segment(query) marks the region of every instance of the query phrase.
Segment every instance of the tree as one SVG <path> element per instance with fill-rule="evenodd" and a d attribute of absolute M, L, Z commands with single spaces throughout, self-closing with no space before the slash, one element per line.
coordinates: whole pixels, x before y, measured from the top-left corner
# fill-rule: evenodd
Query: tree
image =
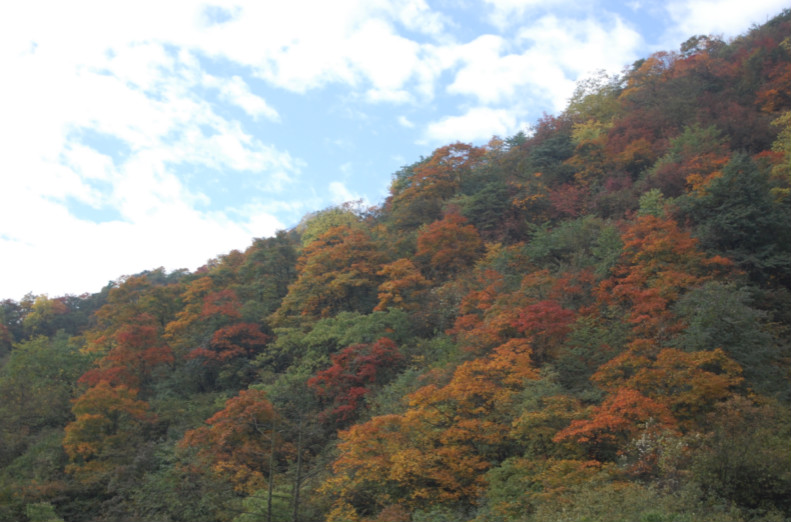
<path fill-rule="evenodd" d="M 791 420 L 786 406 L 757 398 L 753 400 L 736 395 L 719 405 L 708 415 L 701 447 L 692 457 L 691 471 L 707 495 L 722 498 L 750 511 L 758 517 L 777 511 L 787 518 L 791 513 L 791 500 L 788 493 L 791 488 L 791 456 L 787 450 L 791 441 Z"/>
<path fill-rule="evenodd" d="M 207 335 L 211 335 L 211 330 L 214 325 L 207 324 L 203 315 L 204 301 L 215 289 L 215 283 L 210 277 L 205 275 L 188 282 L 184 287 L 180 296 L 182 306 L 171 321 L 165 326 L 164 335 L 177 354 L 183 357 L 192 347 L 205 343 Z"/>
<path fill-rule="evenodd" d="M 473 193 L 460 199 L 461 212 L 487 241 L 512 241 L 521 234 L 520 215 L 511 204 L 515 192 L 513 186 L 509 186 L 502 178 L 502 173 L 499 178 L 487 182 Z"/>
<path fill-rule="evenodd" d="M 772 125 L 779 128 L 777 137 L 771 148 L 772 152 L 778 159 L 771 168 L 771 178 L 778 185 L 772 188 L 772 192 L 777 200 L 782 201 L 791 198 L 791 110 L 787 110 L 771 123 Z"/>
<path fill-rule="evenodd" d="M 236 323 L 219 329 L 215 331 L 207 347 L 199 347 L 190 352 L 187 358 L 202 358 L 209 362 L 223 363 L 238 357 L 252 358 L 261 351 L 269 341 L 269 337 L 261 331 L 257 324 L 249 323 Z"/>
<path fill-rule="evenodd" d="M 315 396 L 307 385 L 308 374 L 304 367 L 294 365 L 268 388 L 271 399 L 282 414 L 281 434 L 283 439 L 289 445 L 289 452 L 286 456 L 287 469 L 284 474 L 284 479 L 290 482 L 290 499 L 291 522 L 298 522 L 316 495 L 306 495 L 303 490 L 314 486 L 313 479 L 324 471 L 321 460 L 318 458 L 329 437 L 328 432 L 318 419 L 319 407 Z"/>
<path fill-rule="evenodd" d="M 620 90 L 621 79 L 618 75 L 610 76 L 603 69 L 593 75 L 577 82 L 576 88 L 569 102 L 565 112 L 577 121 L 588 121 L 593 120 L 605 122 L 611 121 L 621 111 L 617 100 Z"/>
<path fill-rule="evenodd" d="M 727 270 L 731 263 L 720 256 L 708 257 L 697 248 L 697 241 L 688 233 L 680 229 L 674 220 L 650 215 L 638 216 L 622 236 L 624 245 L 619 264 L 611 269 L 613 276 L 603 281 L 597 292 L 601 302 L 611 304 L 619 303 L 626 306 L 627 319 L 632 324 L 635 337 L 639 339 L 663 339 L 680 328 L 674 317 L 670 306 L 688 290 L 702 284 L 714 276 Z"/>
<path fill-rule="evenodd" d="M 27 448 L 36 443 L 48 430 L 61 429 L 70 419 L 70 402 L 74 395 L 74 383 L 89 365 L 89 358 L 79 352 L 79 346 L 61 334 L 51 339 L 41 336 L 18 344 L 0 369 L 0 394 L 3 398 L 0 408 L 0 457 L 0 467 L 5 467 L 14 459 L 23 454 Z"/>
<path fill-rule="evenodd" d="M 48 502 L 41 502 L 43 503 L 29 504 L 26 508 L 26 514 L 30 522 L 63 522 L 62 518 L 58 517 L 52 505 Z"/>
<path fill-rule="evenodd" d="M 176 302 L 180 288 L 178 284 L 170 282 L 170 278 L 164 274 L 163 268 L 154 271 L 123 278 L 108 291 L 106 303 L 95 314 L 96 325 L 86 332 L 87 350 L 102 356 L 112 347 L 113 337 L 116 330 L 124 324 L 134 323 L 136 317 L 147 315 L 157 322 L 159 328 L 163 328 L 171 320 L 177 306 Z"/>
<path fill-rule="evenodd" d="M 105 483 L 113 475 L 122 474 L 125 467 L 131 466 L 136 454 L 135 449 L 143 439 L 143 431 L 153 423 L 154 417 L 149 411 L 149 407 L 147 403 L 138 399 L 136 391 L 120 385 L 115 387 L 104 380 L 87 390 L 74 402 L 72 409 L 75 419 L 66 426 L 63 446 L 71 461 L 66 470 L 82 482 L 89 485 Z"/>
<path fill-rule="evenodd" d="M 172 347 L 178 360 L 187 362 L 176 367 L 177 375 L 186 379 L 181 382 L 182 388 L 186 385 L 202 391 L 221 389 L 237 390 L 248 385 L 254 377 L 254 369 L 249 362 L 261 353 L 271 338 L 259 323 L 245 320 L 245 315 L 255 315 L 254 310 L 258 308 L 256 303 L 250 311 L 242 302 L 238 292 L 246 292 L 245 286 L 236 285 L 222 286 L 211 276 L 204 276 L 190 282 L 182 292 L 183 307 L 166 326 L 164 336 Z M 244 260 L 235 260 L 236 264 L 242 265 Z"/>
<path fill-rule="evenodd" d="M 159 370 L 172 364 L 174 360 L 170 347 L 161 339 L 159 327 L 151 316 L 142 313 L 121 325 L 107 338 L 112 348 L 96 362 L 96 367 L 86 372 L 80 379 L 81 383 L 94 386 L 101 382 L 106 382 L 113 386 L 122 386 L 147 393 L 154 378 Z"/>
<path fill-rule="evenodd" d="M 322 371 L 307 381 L 308 386 L 314 391 L 322 402 L 329 405 L 321 415 L 325 421 L 329 421 L 334 425 L 344 425 L 354 418 L 361 405 L 362 399 L 370 392 L 373 385 L 380 385 L 386 382 L 387 378 L 395 375 L 402 358 L 395 343 L 387 338 L 381 338 L 373 344 L 360 344 L 352 345 L 331 356 L 332 366 Z"/>
<path fill-rule="evenodd" d="M 259 390 L 241 390 L 238 395 L 226 401 L 225 407 L 206 421 L 206 426 L 187 431 L 179 445 L 184 448 L 191 447 L 196 449 L 198 458 L 213 472 L 230 480 L 238 490 L 250 493 L 263 488 L 273 480 L 273 468 L 270 464 L 270 458 L 278 445 L 275 428 L 277 416 L 272 405 L 267 399 L 265 393 Z"/>
<path fill-rule="evenodd" d="M 724 168 L 721 176 L 710 183 L 704 196 L 689 201 L 688 214 L 696 223 L 696 234 L 703 248 L 731 259 L 749 274 L 752 280 L 760 284 L 791 286 L 791 200 L 780 202 L 774 200 L 766 173 L 745 154 L 736 154 Z"/>
<path fill-rule="evenodd" d="M 383 258 L 368 234 L 361 229 L 340 226 L 332 228 L 305 247 L 297 265 L 298 277 L 279 308 L 271 318 L 275 326 L 286 326 L 293 322 L 299 323 L 304 319 L 310 322 L 345 311 L 371 311 L 376 303 L 376 290 L 380 282 L 379 272 Z"/>
<path fill-rule="evenodd" d="M 538 377 L 530 361 L 530 347 L 526 339 L 514 339 L 495 349 L 490 355 L 461 363 L 446 385 L 432 384 L 423 387 L 408 396 L 409 407 L 402 415 L 383 415 L 353 426 L 340 434 L 339 455 L 333 465 L 334 476 L 323 487 L 336 495 L 335 508 L 329 517 L 345 518 L 360 513 L 377 513 L 390 504 L 401 502 L 408 509 L 441 505 L 472 506 L 485 488 L 483 473 L 504 454 L 512 442 L 509 437 L 513 400 L 526 381 Z"/>
<path fill-rule="evenodd" d="M 588 447 L 593 457 L 600 461 L 614 460 L 618 449 L 622 447 L 631 439 L 644 430 L 650 421 L 655 422 L 660 429 L 672 428 L 675 424 L 675 420 L 667 407 L 631 388 L 621 387 L 600 405 L 592 408 L 590 418 L 574 420 L 569 426 L 556 434 L 554 438 L 556 443 L 571 439 Z"/>
<path fill-rule="evenodd" d="M 776 329 L 772 327 L 769 313 L 758 308 L 759 298 L 754 289 L 736 284 L 711 281 L 683 296 L 674 306 L 674 311 L 686 327 L 671 342 L 673 347 L 689 352 L 721 349 L 743 368 L 746 384 L 762 394 L 779 394 L 787 396 L 786 375 L 788 364 L 784 357 L 783 344 Z"/>
<path fill-rule="evenodd" d="M 686 352 L 670 348 L 665 348 L 656 353 L 656 348 L 649 343 L 634 344 L 632 347 L 601 366 L 591 379 L 612 394 L 624 388 L 636 390 L 668 407 L 682 427 L 691 429 L 703 421 L 703 416 L 718 403 L 730 397 L 742 382 L 741 367 L 727 356 L 720 348 L 708 351 Z"/>
<path fill-rule="evenodd" d="M 491 514 L 487 519 L 502 520 L 524 520 L 525 514 L 533 514 L 543 506 L 553 506 L 561 509 L 569 507 L 568 494 L 587 485 L 596 484 L 607 479 L 612 472 L 612 465 L 598 462 L 594 460 L 570 459 L 512 457 L 487 472 L 487 480 L 488 486 L 484 513 Z"/>
<path fill-rule="evenodd" d="M 387 203 L 394 223 L 398 229 L 413 229 L 441 218 L 444 203 L 455 195 L 459 189 L 462 180 L 469 172 L 485 155 L 485 149 L 462 143 L 455 143 L 438 149 L 427 159 L 404 171 L 404 176 L 396 179 L 391 187 L 391 195 Z"/>
<path fill-rule="evenodd" d="M 63 329 L 66 324 L 63 317 L 68 315 L 69 309 L 64 299 L 51 299 L 44 295 L 39 295 L 34 301 L 28 314 L 24 317 L 23 322 L 24 328 L 33 335 L 39 335 L 52 336 L 58 329 Z"/>
<path fill-rule="evenodd" d="M 544 115 L 538 122 L 531 137 L 519 150 L 522 155 L 526 156 L 519 166 L 520 178 L 529 184 L 540 180 L 540 184 L 544 189 L 565 183 L 570 182 L 573 176 L 573 169 L 565 163 L 573 154 L 575 145 L 571 137 L 574 120 L 566 115 L 557 116 Z M 527 217 L 530 222 L 539 223 L 540 205 L 518 205 L 527 209 L 530 213 Z M 531 190 L 532 194 L 538 195 L 541 191 Z"/>
<path fill-rule="evenodd" d="M 406 311 L 415 311 L 420 308 L 426 291 L 430 284 L 410 259 L 402 258 L 382 266 L 377 275 L 386 279 L 378 286 L 378 294 L 379 302 L 373 310 L 378 311 L 384 311 L 391 308 L 400 308 Z"/>
<path fill-rule="evenodd" d="M 665 197 L 672 198 L 681 196 L 689 191 L 696 195 L 703 194 L 710 183 L 722 174 L 722 170 L 729 160 L 729 150 L 719 130 L 714 126 L 703 128 L 698 125 L 686 127 L 681 134 L 670 140 L 669 150 L 654 165 L 647 174 L 646 182 L 647 187 L 659 189 Z"/>
<path fill-rule="evenodd" d="M 23 340 L 24 336 L 23 323 L 24 317 L 26 312 L 20 303 L 10 299 L 5 299 L 0 302 L 0 357 L 11 351 L 13 343 Z"/>
<path fill-rule="evenodd" d="M 575 145 L 574 155 L 566 161 L 566 164 L 573 168 L 575 181 L 579 186 L 588 188 L 600 186 L 607 172 L 612 170 L 612 157 L 608 155 L 605 148 L 608 129 L 612 125 L 594 120 L 589 120 L 583 123 L 574 123 L 571 138 Z"/>
<path fill-rule="evenodd" d="M 349 202 L 339 206 L 330 207 L 324 210 L 306 216 L 298 226 L 297 229 L 300 233 L 303 247 L 307 245 L 318 238 L 332 228 L 340 226 L 349 227 L 353 228 L 359 225 L 360 219 L 358 215 L 359 211 L 354 208 L 354 203 Z"/>
<path fill-rule="evenodd" d="M 271 314 L 280 306 L 280 302 L 288 292 L 288 287 L 296 278 L 296 263 L 298 255 L 296 249 L 298 242 L 295 232 L 278 231 L 274 237 L 254 239 L 252 246 L 245 252 L 245 261 L 239 268 L 239 279 L 242 284 L 236 289 L 242 302 L 242 315 L 244 320 L 248 322 L 252 320 L 260 321 Z"/>
<path fill-rule="evenodd" d="M 570 330 L 575 317 L 574 312 L 564 308 L 555 300 L 543 300 L 542 301 L 529 305 L 520 309 L 517 316 L 512 325 L 520 334 L 530 338 L 535 360 L 539 363 L 544 362 L 549 358 L 556 354 Z"/>
<path fill-rule="evenodd" d="M 419 234 L 417 240 L 418 248 L 416 254 L 429 278 L 439 280 L 445 280 L 467 268 L 482 254 L 482 242 L 478 233 L 474 226 L 470 225 L 464 217 L 455 212 L 447 214 L 444 218 L 425 227 Z"/>

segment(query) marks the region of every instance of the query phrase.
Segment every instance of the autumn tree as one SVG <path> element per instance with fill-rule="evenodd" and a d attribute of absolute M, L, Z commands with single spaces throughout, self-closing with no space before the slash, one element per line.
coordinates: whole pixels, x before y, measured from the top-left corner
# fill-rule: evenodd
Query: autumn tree
<path fill-rule="evenodd" d="M 283 326 L 306 319 L 312 321 L 324 317 L 328 317 L 342 311 L 371 311 L 376 303 L 376 291 L 380 281 L 379 271 L 384 258 L 366 231 L 357 228 L 341 226 L 332 228 L 305 247 L 298 261 L 298 278 L 291 287 L 280 308 L 271 318 L 275 326 Z"/>
<path fill-rule="evenodd" d="M 462 298 L 453 327 L 448 333 L 453 334 L 459 345 L 467 352 L 483 354 L 506 342 L 517 334 L 512 324 L 516 317 L 516 308 L 521 302 L 511 293 L 505 292 L 505 283 L 503 274 L 493 269 L 485 269 L 475 274 L 474 287 Z"/>
<path fill-rule="evenodd" d="M 138 399 L 136 391 L 121 385 L 114 386 L 106 381 L 102 381 L 87 390 L 74 402 L 72 409 L 75 419 L 66 426 L 63 446 L 70 459 L 67 471 L 74 475 L 80 482 L 91 485 L 104 483 L 114 475 L 122 474 L 132 463 L 136 454 L 135 449 L 144 439 L 144 431 L 151 427 L 154 419 L 147 403 Z"/>
<path fill-rule="evenodd" d="M 354 228 L 360 224 L 359 208 L 354 208 L 360 204 L 358 203 L 349 202 L 342 205 L 335 206 L 307 215 L 297 227 L 297 230 L 300 234 L 302 245 L 305 246 L 311 243 L 332 228 L 341 226 Z"/>
<path fill-rule="evenodd" d="M 333 492 L 336 500 L 330 519 L 340 519 L 360 513 L 375 513 L 396 502 L 403 502 L 411 509 L 444 504 L 473 505 L 484 488 L 483 474 L 509 445 L 508 435 L 511 418 L 510 404 L 527 379 L 534 379 L 537 375 L 530 362 L 530 347 L 526 340 L 514 339 L 494 350 L 490 355 L 461 364 L 446 385 L 429 384 L 409 395 L 409 409 L 401 415 L 384 415 L 354 426 L 341 434 L 340 455 L 333 465 L 335 476 L 326 481 L 325 490 Z"/>
<path fill-rule="evenodd" d="M 607 133 L 611 124 L 593 120 L 574 124 L 571 136 L 572 140 L 575 145 L 574 155 L 565 162 L 574 169 L 574 177 L 577 184 L 582 187 L 590 188 L 599 186 L 604 179 L 606 174 L 613 168 L 612 163 L 613 158 L 607 153 L 606 146 Z"/>
<path fill-rule="evenodd" d="M 223 408 L 206 421 L 207 425 L 188 431 L 179 444 L 184 448 L 194 448 L 200 461 L 210 470 L 226 478 L 233 483 L 239 491 L 252 492 L 264 488 L 268 481 L 273 480 L 273 467 L 272 459 L 279 445 L 275 428 L 278 417 L 263 391 L 257 390 L 242 390 L 238 395 L 228 400 Z"/>
<path fill-rule="evenodd" d="M 182 289 L 180 297 L 182 305 L 171 321 L 166 324 L 164 331 L 164 336 L 172 347 L 178 356 L 183 357 L 192 349 L 206 344 L 213 334 L 214 330 L 233 321 L 240 319 L 239 304 L 235 294 L 231 289 L 219 289 L 213 279 L 209 275 L 205 275 L 188 282 Z"/>
<path fill-rule="evenodd" d="M 661 403 L 643 395 L 634 389 L 622 387 L 609 397 L 599 406 L 593 408 L 589 419 L 574 420 L 569 426 L 556 434 L 554 440 L 558 442 L 571 439 L 588 447 L 592 457 L 600 461 L 613 460 L 619 448 L 624 447 L 626 443 L 649 426 L 664 429 L 672 428 L 676 422 L 667 407 Z"/>
<path fill-rule="evenodd" d="M 446 215 L 443 219 L 434 222 L 425 227 L 418 235 L 416 257 L 421 263 L 429 279 L 444 280 L 470 266 L 482 253 L 482 242 L 478 233 L 474 226 L 470 225 L 464 217 L 457 213 L 453 212 Z"/>
<path fill-rule="evenodd" d="M 178 308 L 177 302 L 181 289 L 178 281 L 182 275 L 177 272 L 167 276 L 162 268 L 157 270 L 123 278 L 109 289 L 105 304 L 95 312 L 95 325 L 85 335 L 88 342 L 87 350 L 98 355 L 105 355 L 113 346 L 115 333 L 123 324 L 134 324 L 138 317 L 146 316 L 152 319 L 160 329 L 172 320 Z"/>
<path fill-rule="evenodd" d="M 669 150 L 649 169 L 645 182 L 647 187 L 659 189 L 665 197 L 677 197 L 689 192 L 699 195 L 705 193 L 705 189 L 711 182 L 722 174 L 722 170 L 729 160 L 729 150 L 719 130 L 713 126 L 703 128 L 698 125 L 686 127 L 681 134 L 670 140 Z"/>
<path fill-rule="evenodd" d="M 262 332 L 257 324 L 251 323 L 237 323 L 221 328 L 215 331 L 207 346 L 197 348 L 191 351 L 187 358 L 200 358 L 211 362 L 223 363 L 238 357 L 244 357 L 251 358 L 261 351 L 269 340 L 269 336 Z"/>
<path fill-rule="evenodd" d="M 454 196 L 459 189 L 461 181 L 485 154 L 485 149 L 462 143 L 455 143 L 438 149 L 428 158 L 405 171 L 403 177 L 397 177 L 391 187 L 391 195 L 387 203 L 395 225 L 402 229 L 410 229 L 440 219 L 445 202 Z"/>
<path fill-rule="evenodd" d="M 612 394 L 626 388 L 635 390 L 667 407 L 682 427 L 689 429 L 701 422 L 705 414 L 736 391 L 742 382 L 741 367 L 731 359 L 719 348 L 713 350 L 689 352 L 666 348 L 656 353 L 656 348 L 638 349 L 634 344 L 631 349 L 620 354 L 600 367 L 591 379 Z"/>
<path fill-rule="evenodd" d="M 146 314 L 141 314 L 120 325 L 109 337 L 110 350 L 96 362 L 96 367 L 86 372 L 80 379 L 81 383 L 94 386 L 101 382 L 105 382 L 113 386 L 123 386 L 140 391 L 148 391 L 153 379 L 157 377 L 159 371 L 165 369 L 175 361 L 171 350 L 161 337 L 159 327 L 153 317 Z"/>
<path fill-rule="evenodd" d="M 332 365 L 307 381 L 308 386 L 315 392 L 322 402 L 329 405 L 321 415 L 327 421 L 342 425 L 353 419 L 361 405 L 361 401 L 371 390 L 372 386 L 383 383 L 395 374 L 402 358 L 395 343 L 387 338 L 381 338 L 372 344 L 360 344 L 352 345 L 331 356 Z"/>
<path fill-rule="evenodd" d="M 430 283 L 422 274 L 412 261 L 406 258 L 402 258 L 382 266 L 377 274 L 385 279 L 378 287 L 378 294 L 379 302 L 373 310 L 382 311 L 392 308 L 400 308 L 406 311 L 415 311 L 419 308 Z"/>
<path fill-rule="evenodd" d="M 635 337 L 663 339 L 680 328 L 675 320 L 670 306 L 688 290 L 702 284 L 717 274 L 727 271 L 731 263 L 720 256 L 708 257 L 698 249 L 698 243 L 690 234 L 680 229 L 674 219 L 645 215 L 637 218 L 622 236 L 624 245 L 619 264 L 611 269 L 614 275 L 601 283 L 598 293 L 603 303 L 625 305 L 628 322 L 632 324 Z"/>
<path fill-rule="evenodd" d="M 674 306 L 674 310 L 684 324 L 684 330 L 672 339 L 671 346 L 686 351 L 705 351 L 720 348 L 742 367 L 745 384 L 761 394 L 788 397 L 787 376 L 789 362 L 786 356 L 781 331 L 772 325 L 771 315 L 760 304 L 760 294 L 756 289 L 731 282 L 727 283 L 711 281 L 683 296 Z"/>
<path fill-rule="evenodd" d="M 69 310 L 67 305 L 64 299 L 51 299 L 45 295 L 39 295 L 35 300 L 29 312 L 23 319 L 23 327 L 33 335 L 43 335 L 50 336 L 54 334 L 57 330 L 62 328 L 63 323 L 59 320 L 68 314 Z"/>
<path fill-rule="evenodd" d="M 263 331 L 265 325 L 244 319 L 249 314 L 238 293 L 248 291 L 235 283 L 223 286 L 211 275 L 204 275 L 184 285 L 181 297 L 182 307 L 164 329 L 164 337 L 173 349 L 174 355 L 180 363 L 176 369 L 181 388 L 185 386 L 204 391 L 220 388 L 240 389 L 250 383 L 254 372 L 249 361 L 260 353 L 272 337 Z M 244 267 L 245 260 L 241 258 L 233 262 Z"/>
<path fill-rule="evenodd" d="M 570 330 L 575 316 L 574 312 L 563 307 L 556 300 L 543 300 L 519 309 L 516 317 L 511 324 L 520 334 L 531 339 L 535 359 L 537 363 L 545 362 L 556 354 Z"/>

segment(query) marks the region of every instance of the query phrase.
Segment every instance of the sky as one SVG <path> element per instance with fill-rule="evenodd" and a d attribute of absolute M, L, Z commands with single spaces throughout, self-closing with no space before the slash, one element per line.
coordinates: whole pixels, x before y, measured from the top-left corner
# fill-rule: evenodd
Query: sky
<path fill-rule="evenodd" d="M 18 300 L 27 294 L 55 296 L 93 293 L 120 277 L 155 268 L 194 270 L 214 258 L 296 225 L 306 214 L 351 200 L 374 206 L 384 202 L 393 173 L 451 142 L 485 144 L 493 136 L 508 137 L 531 128 L 542 115 L 562 112 L 578 81 L 604 70 L 613 75 L 657 50 L 676 50 L 690 36 L 707 33 L 731 39 L 782 12 L 788 0 L 680 0 L 615 2 L 600 0 L 235 0 L 222 1 L 140 0 L 133 2 L 24 0 L 5 4 L 0 24 L 0 297 Z"/>

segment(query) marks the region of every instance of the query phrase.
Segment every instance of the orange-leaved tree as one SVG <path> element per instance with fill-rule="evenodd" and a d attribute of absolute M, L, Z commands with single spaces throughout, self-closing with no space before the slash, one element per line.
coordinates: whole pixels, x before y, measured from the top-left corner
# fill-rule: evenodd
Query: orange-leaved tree
<path fill-rule="evenodd" d="M 366 230 L 359 227 L 340 226 L 331 228 L 304 248 L 297 265 L 298 279 L 292 284 L 280 307 L 272 316 L 274 326 L 286 326 L 306 320 L 311 321 L 327 317 L 342 311 L 353 311 L 370 312 L 376 304 L 377 290 L 382 278 L 378 275 L 384 258 Z"/>
<path fill-rule="evenodd" d="M 659 350 L 650 343 L 644 343 L 642 351 L 635 346 L 601 366 L 591 379 L 612 395 L 625 388 L 636 390 L 666 406 L 682 426 L 688 429 L 703 421 L 704 415 L 709 412 L 720 402 L 730 397 L 743 381 L 741 367 L 720 349 L 690 352 L 669 348 Z"/>
<path fill-rule="evenodd" d="M 215 331 L 207 346 L 198 347 L 190 352 L 187 358 L 202 358 L 208 363 L 223 363 L 238 357 L 251 357 L 262 350 L 269 340 L 269 336 L 260 331 L 260 327 L 254 323 L 236 323 L 221 328 Z"/>
<path fill-rule="evenodd" d="M 675 318 L 669 306 L 675 302 L 687 291 L 726 271 L 733 264 L 728 260 L 718 256 L 708 257 L 698 249 L 698 242 L 687 232 L 681 229 L 672 218 L 644 215 L 639 217 L 627 228 L 622 237 L 624 244 L 620 261 L 612 270 L 613 276 L 602 282 L 598 289 L 599 302 L 621 306 L 632 329 L 635 339 L 665 340 L 682 327 Z"/>
<path fill-rule="evenodd" d="M 378 286 L 378 294 L 379 302 L 373 310 L 377 311 L 384 311 L 391 308 L 399 308 L 411 312 L 419 309 L 424 295 L 430 283 L 410 259 L 402 258 L 387 264 L 383 265 L 377 274 L 386 279 Z"/>
<path fill-rule="evenodd" d="M 108 480 L 112 474 L 122 473 L 124 468 L 131 465 L 136 455 L 135 447 L 143 441 L 143 431 L 156 419 L 149 411 L 148 403 L 137 399 L 137 392 L 122 385 L 114 386 L 104 380 L 87 390 L 74 402 L 72 409 L 75 419 L 66 426 L 63 446 L 70 460 L 66 470 L 83 483 L 94 484 Z"/>
<path fill-rule="evenodd" d="M 634 437 L 652 423 L 660 429 L 670 429 L 677 425 L 669 409 L 662 403 L 652 399 L 631 388 L 619 388 L 599 406 L 593 407 L 589 418 L 575 420 L 566 428 L 558 432 L 553 439 L 558 443 L 567 440 L 573 440 L 587 447 L 592 457 L 601 461 L 614 459 L 618 450 L 623 447 Z"/>
<path fill-rule="evenodd" d="M 446 385 L 427 385 L 408 396 L 409 406 L 403 414 L 377 417 L 341 433 L 340 454 L 333 465 L 335 475 L 325 483 L 325 490 L 335 495 L 335 514 L 340 518 L 366 512 L 377 512 L 396 501 L 411 509 L 439 504 L 474 505 L 485 487 L 484 472 L 500 459 L 513 442 L 509 437 L 513 413 L 513 402 L 527 379 L 535 379 L 537 374 L 530 361 L 530 347 L 527 339 L 512 339 L 485 356 L 460 364 Z"/>
<path fill-rule="evenodd" d="M 483 253 L 483 244 L 477 230 L 460 214 L 453 212 L 448 214 L 443 218 L 428 225 L 419 232 L 417 239 L 417 249 L 416 256 L 428 277 L 435 280 L 446 280 L 472 265 Z"/>
<path fill-rule="evenodd" d="M 486 149 L 456 142 L 438 149 L 426 160 L 418 164 L 405 176 L 396 180 L 391 187 L 391 196 L 388 200 L 388 206 L 392 214 L 395 225 L 399 228 L 414 228 L 441 218 L 444 203 L 456 194 L 463 179 L 469 174 L 470 170 L 485 157 Z"/>
<path fill-rule="evenodd" d="M 236 396 L 226 401 L 225 407 L 206 421 L 206 425 L 186 432 L 180 443 L 181 448 L 194 448 L 199 462 L 215 473 L 231 482 L 237 490 L 249 493 L 262 489 L 273 480 L 274 460 L 276 451 L 283 450 L 277 436 L 276 427 L 278 416 L 262 390 L 243 390 Z"/>
<path fill-rule="evenodd" d="M 172 352 L 160 335 L 160 327 L 153 317 L 147 314 L 141 314 L 129 319 L 106 337 L 111 347 L 104 357 L 97 360 L 96 367 L 86 372 L 79 381 L 92 387 L 101 382 L 106 382 L 113 386 L 122 386 L 139 391 L 147 392 L 159 370 L 165 370 L 175 361 Z"/>
<path fill-rule="evenodd" d="M 183 306 L 174 319 L 167 324 L 165 330 L 165 336 L 179 356 L 185 357 L 191 350 L 200 347 L 205 347 L 215 330 L 241 319 L 240 309 L 241 305 L 235 292 L 230 288 L 224 288 L 219 285 L 210 276 L 204 276 L 190 282 L 184 289 L 181 295 Z"/>

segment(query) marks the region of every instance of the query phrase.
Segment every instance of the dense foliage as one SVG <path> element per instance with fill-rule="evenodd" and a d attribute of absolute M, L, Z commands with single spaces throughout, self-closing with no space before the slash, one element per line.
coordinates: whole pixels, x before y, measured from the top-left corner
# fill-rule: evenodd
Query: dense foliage
<path fill-rule="evenodd" d="M 54 297 L 32 296 L 0 302 L 0 521 L 302 521 L 446 522 L 791 520 L 791 11 L 733 41 L 697 35 L 675 52 L 657 52 L 613 77 L 601 75 L 581 83 L 563 114 L 543 117 L 530 134 L 492 140 L 485 146 L 454 143 L 395 173 L 388 199 L 375 209 L 349 204 L 310 215 L 299 226 L 213 260 L 194 273 L 157 270 L 122 278 L 96 295 Z"/>

